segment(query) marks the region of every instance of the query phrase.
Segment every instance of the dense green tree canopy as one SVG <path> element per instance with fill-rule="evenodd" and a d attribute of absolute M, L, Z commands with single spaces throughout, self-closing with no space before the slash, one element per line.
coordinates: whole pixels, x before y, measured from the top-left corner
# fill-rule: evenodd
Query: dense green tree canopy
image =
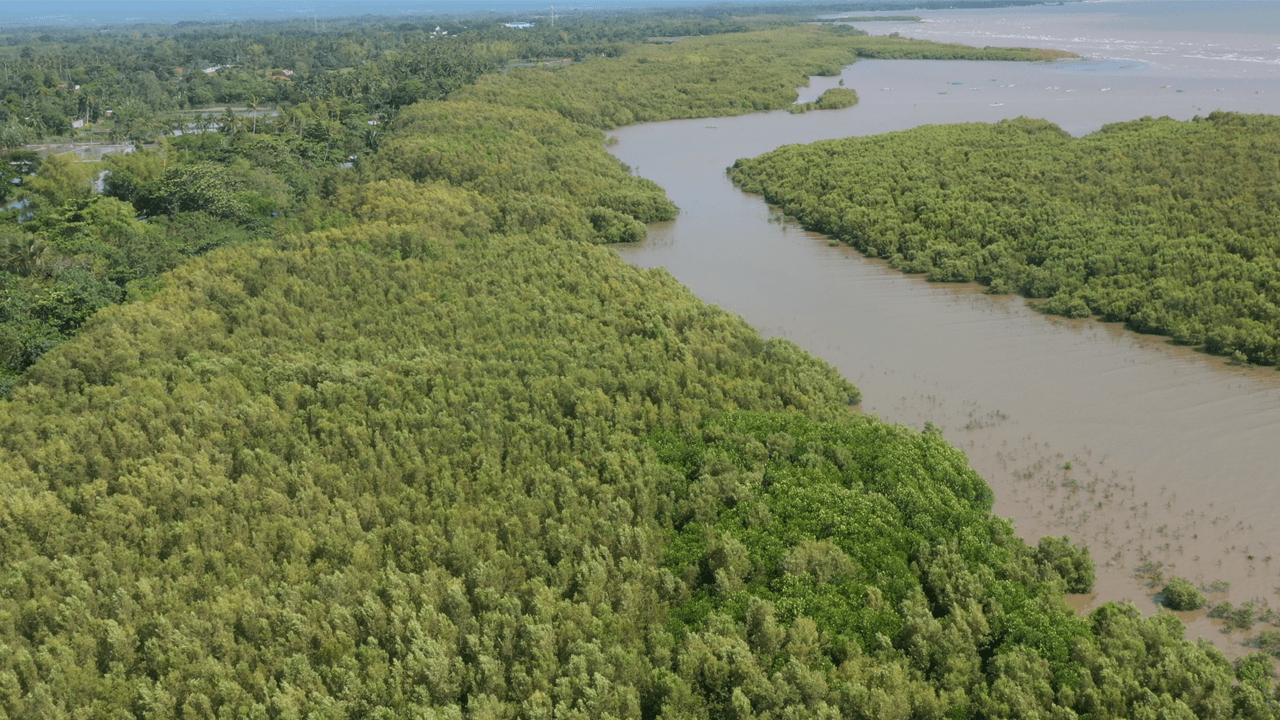
<path fill-rule="evenodd" d="M 507 75 L 454 99 L 410 106 L 352 161 L 349 103 L 310 103 L 260 127 L 236 125 L 112 163 L 109 196 L 88 195 L 70 165 L 35 186 L 44 205 L 30 221 L 4 231 L 4 333 L 25 332 L 11 397 L 0 402 L 0 706 L 6 718 L 989 718 L 1278 717 L 1270 660 L 1258 654 L 1235 667 L 1211 646 L 1186 642 L 1179 621 L 1111 603 L 1081 618 L 1061 598 L 1093 582 L 1088 553 L 1060 537 L 1029 547 L 992 510 L 991 490 L 935 432 L 921 433 L 852 412 L 860 393 L 831 368 L 784 339 L 764 340 L 738 317 L 700 302 L 662 270 L 636 270 L 593 242 L 630 238 L 674 211 L 657 187 L 633 177 L 605 152 L 600 131 L 623 111 L 669 116 L 721 110 L 733 93 L 692 82 L 686 101 L 647 107 L 637 98 L 583 117 L 524 92 L 523 77 L 590 98 L 631 61 L 623 58 Z M 737 37 L 753 67 L 786 66 L 753 91 L 758 76 L 734 72 L 722 82 L 785 104 L 778 87 L 849 55 L 852 34 L 808 28 Z M 677 84 L 689 81 L 694 56 L 730 57 L 725 46 L 687 41 L 635 51 Z"/>
<path fill-rule="evenodd" d="M 426 213 L 414 227 L 320 232 L 284 242 L 224 249 L 180 267 L 150 300 L 100 311 L 82 334 L 37 362 L 0 411 L 0 543 L 4 556 L 0 705 L 10 717 L 54 717 L 87 707 L 99 715 L 201 717 L 422 715 L 515 716 L 535 708 L 587 717 L 723 717 L 739 713 L 866 717 L 1023 716 L 1032 711 L 1126 718 L 1141 708 L 1226 717 L 1275 703 L 1266 674 L 1236 687 L 1231 666 L 1213 648 L 1188 644 L 1177 622 L 1110 605 L 1081 620 L 1062 604 L 1061 550 L 1036 553 L 990 512 L 991 492 L 942 439 L 847 413 L 858 391 L 787 341 L 763 341 L 737 318 L 701 304 L 663 272 L 631 269 L 610 252 L 545 233 L 513 238 L 484 232 L 463 212 Z M 432 196 L 462 209 L 479 202 L 469 191 L 436 186 Z"/>

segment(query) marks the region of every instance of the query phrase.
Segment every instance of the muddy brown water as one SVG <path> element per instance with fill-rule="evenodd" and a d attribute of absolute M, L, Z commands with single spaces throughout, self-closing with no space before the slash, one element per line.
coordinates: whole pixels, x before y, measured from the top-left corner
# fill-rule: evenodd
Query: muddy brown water
<path fill-rule="evenodd" d="M 1144 563 L 1162 563 L 1161 570 L 1200 582 L 1229 581 L 1230 591 L 1213 598 L 1280 605 L 1280 373 L 1273 368 L 1231 367 L 1223 359 L 1093 320 L 1069 320 L 1042 315 L 1017 296 L 989 296 L 977 285 L 934 284 L 898 272 L 780 217 L 760 197 L 740 192 L 724 174 L 737 157 L 754 156 L 787 143 L 887 132 L 935 122 L 990 121 L 1022 115 L 1047 118 L 1079 136 L 1104 124 L 1153 114 L 1186 118 L 1215 109 L 1280 112 L 1280 87 L 1269 81 L 1165 78 L 1147 68 L 1110 60 L 1037 64 L 866 60 L 846 69 L 840 78 L 815 78 L 802 101 L 841 81 L 860 92 L 861 103 L 849 109 L 791 115 L 786 112 L 633 126 L 615 131 L 614 155 L 663 187 L 682 212 L 676 220 L 652 226 L 646 242 L 617 248 L 624 259 L 641 267 L 664 267 L 705 300 L 739 314 L 768 336 L 784 336 L 831 363 L 864 391 L 863 411 L 918 428 L 928 421 L 938 425 L 996 491 L 995 510 L 1032 543 L 1045 534 L 1067 534 L 1088 546 L 1099 569 L 1095 595 L 1072 599 L 1081 610 L 1109 600 L 1131 600 L 1147 612 L 1156 612 L 1153 589 L 1135 574 Z M 1250 633 L 1227 634 L 1202 611 L 1184 615 L 1191 637 L 1202 636 L 1237 656 Z"/>

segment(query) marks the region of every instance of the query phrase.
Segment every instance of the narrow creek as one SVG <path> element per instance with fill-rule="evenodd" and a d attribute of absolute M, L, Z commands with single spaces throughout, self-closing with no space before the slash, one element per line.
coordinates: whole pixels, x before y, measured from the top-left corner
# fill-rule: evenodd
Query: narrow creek
<path fill-rule="evenodd" d="M 802 101 L 840 82 L 859 91 L 861 103 L 845 110 L 656 123 L 619 129 L 611 151 L 636 172 L 660 184 L 682 211 L 677 220 L 652 226 L 647 241 L 617 249 L 625 260 L 642 267 L 664 267 L 705 300 L 739 314 L 768 336 L 785 336 L 832 364 L 864 391 L 863 411 L 918 428 L 933 421 L 996 491 L 996 513 L 1011 520 L 1026 539 L 1065 534 L 1088 545 L 1099 570 L 1095 596 L 1074 599 L 1081 609 L 1109 600 L 1129 600 L 1154 613 L 1153 589 L 1136 573 L 1146 562 L 1201 584 L 1228 581 L 1231 589 L 1210 598 L 1280 604 L 1280 373 L 1273 368 L 1233 367 L 1221 359 L 1093 320 L 1072 321 L 1039 314 L 1018 297 L 986 295 L 980 286 L 926 283 L 806 231 L 731 184 L 724 171 L 737 158 L 757 155 L 784 144 L 894 131 L 929 123 L 996 120 L 1023 115 L 1050 119 L 1077 136 L 1109 123 L 1153 114 L 1187 118 L 1216 109 L 1280 112 L 1280 87 L 1269 81 L 1169 78 L 1140 65 L 1115 61 L 1077 61 L 1043 64 L 863 60 L 836 78 L 814 78 Z M 1202 636 L 1237 656 L 1251 632 L 1228 633 L 1202 611 L 1181 614 L 1192 638 Z"/>

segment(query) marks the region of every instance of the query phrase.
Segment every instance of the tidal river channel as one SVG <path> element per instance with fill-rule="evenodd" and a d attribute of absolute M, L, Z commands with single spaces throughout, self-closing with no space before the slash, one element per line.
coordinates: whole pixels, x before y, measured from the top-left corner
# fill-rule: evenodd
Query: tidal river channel
<path fill-rule="evenodd" d="M 862 101 L 850 109 L 791 115 L 784 112 L 631 126 L 615 132 L 614 155 L 664 188 L 682 212 L 673 222 L 652 225 L 647 241 L 617 249 L 624 259 L 641 267 L 664 267 L 706 301 L 739 314 L 766 335 L 786 337 L 829 362 L 863 390 L 863 411 L 920 429 L 929 420 L 969 455 L 972 466 L 994 487 L 998 515 L 1010 518 L 1025 539 L 1066 534 L 1088 546 L 1099 569 L 1096 595 L 1074 599 L 1082 609 L 1110 600 L 1131 600 L 1146 612 L 1155 612 L 1154 590 L 1136 573 L 1146 562 L 1201 584 L 1229 581 L 1230 590 L 1211 599 L 1280 604 L 1280 371 L 1240 366 L 1110 324 L 1041 315 L 1016 296 L 989 296 L 977 285 L 934 284 L 900 273 L 780 217 L 760 197 L 737 191 L 724 172 L 739 157 L 755 156 L 784 144 L 888 132 L 939 122 L 993 121 L 1023 115 L 1050 119 L 1077 136 L 1109 123 L 1148 115 L 1187 118 L 1216 109 L 1280 113 L 1280 80 L 1191 76 L 1125 60 L 1086 60 L 1045 64 L 865 60 L 847 68 L 840 78 L 814 78 L 802 101 L 839 82 L 858 91 Z M 1235 656 L 1257 630 L 1228 634 L 1202 611 L 1181 614 L 1192 638 L 1202 635 Z"/>

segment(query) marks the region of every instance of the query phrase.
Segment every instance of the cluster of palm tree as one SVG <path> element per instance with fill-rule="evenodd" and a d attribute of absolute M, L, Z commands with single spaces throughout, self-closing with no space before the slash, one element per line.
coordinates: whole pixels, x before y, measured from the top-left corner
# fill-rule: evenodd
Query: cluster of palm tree
<path fill-rule="evenodd" d="M 0 270 L 26 277 L 42 277 L 52 272 L 51 261 L 56 256 L 43 239 L 34 234 L 22 232 L 6 232 L 0 239 Z"/>

